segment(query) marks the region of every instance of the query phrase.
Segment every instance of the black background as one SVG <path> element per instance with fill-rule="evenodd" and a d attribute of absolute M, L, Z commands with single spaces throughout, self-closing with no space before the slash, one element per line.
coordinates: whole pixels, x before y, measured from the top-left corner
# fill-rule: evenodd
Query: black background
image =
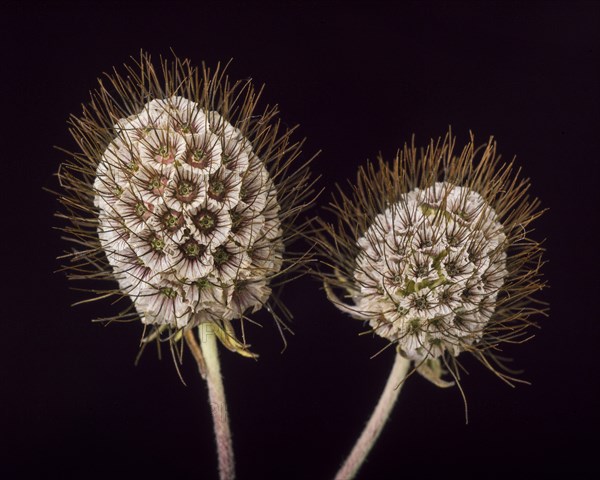
<path fill-rule="evenodd" d="M 233 58 L 229 75 L 266 85 L 262 104 L 279 103 L 286 124 L 301 124 L 298 139 L 306 136 L 306 158 L 322 148 L 314 169 L 326 191 L 319 202 L 325 205 L 334 183 L 354 177 L 357 166 L 381 151 L 387 159 L 414 133 L 420 145 L 445 133 L 450 124 L 462 144 L 472 129 L 480 144 L 493 134 L 505 159 L 514 156 L 549 212 L 537 224 L 536 239 L 547 238 L 546 274 L 551 286 L 542 296 L 551 303 L 551 314 L 531 342 L 506 349 L 532 385 L 509 388 L 470 358 L 463 361 L 471 373 L 462 381 L 469 401 L 470 424 L 465 426 L 462 401 L 457 389 L 441 390 L 414 376 L 406 383 L 391 419 L 358 478 L 379 479 L 461 473 L 465 477 L 599 470 L 593 441 L 598 431 L 598 215 L 600 7 L 598 3 L 519 3 L 422 2 L 398 5 L 300 2 L 266 7 L 189 1 L 156 3 L 8 4 L 1 7 L 2 83 L 1 211 L 2 271 L 0 396 L 0 477 L 13 478 L 216 478 L 216 462 L 205 388 L 190 357 L 185 358 L 183 373 L 187 386 L 181 384 L 168 354 L 160 361 L 152 350 L 134 367 L 141 330 L 140 324 L 102 326 L 89 320 L 115 311 L 108 303 L 70 308 L 82 296 L 72 291 L 54 259 L 65 247 L 54 227 L 57 203 L 42 187 L 55 188 L 53 176 L 64 156 L 52 146 L 75 148 L 65 126 L 69 113 L 77 113 L 101 74 L 145 49 L 156 57 L 172 48 L 179 56 L 210 65 Z M 372 410 L 392 363 L 392 351 L 369 359 L 384 343 L 359 334 L 364 328 L 334 309 L 326 300 L 317 281 L 305 277 L 287 288 L 282 296 L 295 316 L 288 348 L 282 355 L 279 335 L 266 314 L 255 317 L 265 326 L 249 330 L 253 349 L 262 355 L 257 363 L 223 350 L 222 357 L 240 479 L 330 479 Z"/>

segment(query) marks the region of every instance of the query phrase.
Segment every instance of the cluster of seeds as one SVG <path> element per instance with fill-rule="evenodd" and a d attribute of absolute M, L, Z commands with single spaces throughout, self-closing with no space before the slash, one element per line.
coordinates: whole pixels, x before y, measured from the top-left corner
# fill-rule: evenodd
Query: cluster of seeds
<path fill-rule="evenodd" d="M 437 358 L 448 352 L 454 356 L 481 339 L 485 327 L 495 311 L 498 294 L 508 274 L 506 267 L 506 236 L 495 212 L 478 192 L 446 182 L 438 182 L 428 188 L 413 190 L 400 196 L 399 201 L 377 216 L 358 242 L 359 249 L 354 276 L 356 291 L 353 296 L 355 306 L 351 308 L 362 318 L 367 319 L 377 334 L 397 344 L 401 354 L 412 360 L 419 361 L 429 358 Z"/>
<path fill-rule="evenodd" d="M 283 246 L 276 189 L 263 162 L 254 153 L 250 141 L 236 128 L 215 111 L 206 111 L 195 103 L 178 95 L 166 99 L 157 99 L 145 104 L 140 113 L 118 121 L 115 127 L 115 138 L 108 146 L 98 166 L 94 186 L 96 206 L 99 210 L 99 238 L 121 290 L 130 296 L 144 323 L 163 324 L 179 327 L 217 319 L 228 320 L 242 317 L 247 310 L 258 310 L 270 296 L 269 280 L 281 270 Z"/>

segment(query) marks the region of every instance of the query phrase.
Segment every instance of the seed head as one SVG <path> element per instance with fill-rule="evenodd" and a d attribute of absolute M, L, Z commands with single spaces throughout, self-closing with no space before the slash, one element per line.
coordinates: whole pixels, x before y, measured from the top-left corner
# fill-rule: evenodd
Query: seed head
<path fill-rule="evenodd" d="M 455 140 L 449 133 L 444 140 L 433 141 L 426 150 L 417 151 L 414 146 L 405 146 L 390 165 L 379 159 L 377 166 L 371 164 L 359 170 L 357 182 L 349 196 L 340 189 L 331 209 L 338 218 L 336 226 L 321 221 L 321 249 L 333 271 L 322 274 L 329 298 L 341 310 L 358 319 L 367 321 L 374 333 L 390 341 L 401 355 L 415 362 L 419 371 L 440 386 L 448 385 L 440 378 L 443 363 L 457 379 L 456 357 L 462 352 L 471 352 L 489 367 L 502 366 L 493 352 L 504 342 L 516 342 L 528 337 L 529 315 L 544 310 L 534 306 L 532 295 L 543 287 L 539 271 L 542 250 L 539 244 L 528 237 L 530 222 L 540 215 L 539 202 L 528 198 L 529 181 L 513 173 L 513 164 L 501 164 L 493 140 L 476 150 L 472 139 L 458 156 L 453 153 Z M 344 303 L 333 291 L 337 287 L 346 291 L 349 301 Z"/>
<path fill-rule="evenodd" d="M 142 53 L 140 60 L 125 68 L 126 77 L 116 72 L 107 76 L 107 87 L 102 81 L 80 117 L 70 117 L 71 131 L 81 150 L 62 166 L 58 176 L 64 191 L 59 195 L 66 212 L 59 214 L 71 224 L 65 230 L 82 249 L 64 255 L 72 263 L 66 267 L 72 278 L 115 279 L 119 289 L 109 288 L 107 294 L 130 298 L 133 306 L 116 317 L 139 316 L 143 323 L 158 329 L 146 338 L 155 338 L 163 331 L 177 331 L 210 321 L 224 334 L 219 337 L 231 349 L 250 356 L 245 342 L 237 340 L 231 322 L 272 302 L 272 286 L 281 273 L 299 265 L 300 256 L 285 254 L 287 246 L 303 227 L 292 226 L 297 216 L 308 205 L 312 190 L 306 163 L 288 172 L 300 152 L 301 143 L 290 142 L 291 129 L 280 133 L 276 107 L 267 107 L 262 114 L 255 111 L 259 95 L 248 81 L 231 83 L 219 67 L 214 74 L 191 66 L 188 60 L 159 61 L 162 69 L 157 72 L 148 55 Z"/>

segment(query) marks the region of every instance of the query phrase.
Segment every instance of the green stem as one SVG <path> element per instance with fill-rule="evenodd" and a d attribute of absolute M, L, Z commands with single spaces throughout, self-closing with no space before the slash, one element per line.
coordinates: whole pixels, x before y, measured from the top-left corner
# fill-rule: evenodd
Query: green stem
<path fill-rule="evenodd" d="M 381 396 L 373 413 L 361 435 L 336 476 L 334 480 L 349 480 L 354 478 L 379 436 L 388 418 L 395 403 L 410 365 L 410 361 L 396 354 L 395 361 L 391 372 Z"/>
<path fill-rule="evenodd" d="M 210 324 L 202 324 L 199 326 L 200 346 L 206 370 L 206 379 L 209 395 L 209 401 L 214 424 L 215 437 L 218 457 L 219 469 L 219 475 L 221 480 L 233 480 L 235 477 L 234 459 L 228 413 L 220 368 L 218 352 L 218 343 L 217 338 Z"/>

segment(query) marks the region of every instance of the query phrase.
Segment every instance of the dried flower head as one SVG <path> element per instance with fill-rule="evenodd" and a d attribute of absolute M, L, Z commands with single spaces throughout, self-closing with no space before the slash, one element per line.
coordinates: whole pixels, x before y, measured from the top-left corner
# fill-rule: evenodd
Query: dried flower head
<path fill-rule="evenodd" d="M 360 170 L 350 196 L 341 190 L 330 206 L 338 220 L 336 226 L 322 222 L 321 246 L 333 271 L 322 274 L 329 298 L 339 309 L 358 319 L 367 321 L 374 333 L 390 341 L 402 356 L 414 362 L 420 372 L 441 387 L 451 384 L 440 379 L 445 365 L 456 379 L 458 375 L 456 357 L 462 352 L 470 352 L 493 370 L 502 365 L 495 353 L 502 342 L 517 342 L 527 338 L 530 314 L 544 311 L 531 296 L 544 287 L 539 270 L 542 263 L 540 244 L 529 237 L 529 224 L 541 214 L 538 199 L 528 199 L 529 181 L 513 173 L 513 163 L 501 164 L 493 139 L 477 150 L 472 139 L 458 156 L 454 153 L 455 139 L 449 133 L 444 140 L 432 141 L 427 149 L 418 151 L 413 145 L 405 146 L 390 165 L 381 160 Z M 342 301 L 333 290 L 337 288 L 346 291 L 348 302 Z M 498 374 L 507 381 L 512 379 L 501 370 Z"/>
<path fill-rule="evenodd" d="M 285 251 L 303 227 L 293 226 L 298 214 L 309 204 L 312 190 L 307 164 L 296 166 L 301 144 L 290 141 L 291 130 L 281 131 L 276 108 L 268 106 L 261 112 L 257 111 L 258 94 L 249 81 L 232 83 L 219 66 L 213 74 L 208 68 L 193 68 L 188 60 L 161 60 L 157 70 L 148 55 L 142 53 L 139 60 L 125 68 L 125 75 L 114 72 L 97 89 L 80 117 L 70 117 L 70 131 L 80 148 L 60 169 L 62 216 L 71 224 L 63 229 L 80 248 L 63 256 L 71 262 L 65 267 L 73 279 L 111 280 L 111 285 L 97 297 L 129 297 L 132 303 L 113 319 L 139 318 L 154 329 L 146 338 L 159 338 L 162 332 L 173 333 L 210 321 L 226 347 L 250 356 L 245 340 L 238 340 L 232 323 L 265 306 L 281 321 L 271 307 L 273 286 L 282 273 L 295 268 L 304 258 Z"/>

